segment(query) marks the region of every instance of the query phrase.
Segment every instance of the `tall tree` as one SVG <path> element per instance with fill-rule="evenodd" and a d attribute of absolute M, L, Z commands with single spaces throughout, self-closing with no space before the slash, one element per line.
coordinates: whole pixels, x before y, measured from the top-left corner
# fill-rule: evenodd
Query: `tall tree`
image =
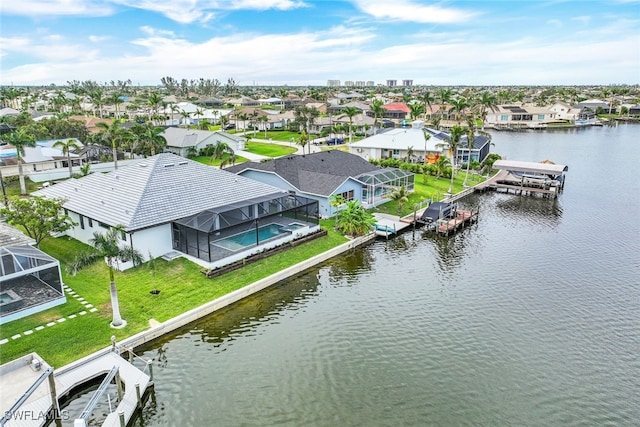
<path fill-rule="evenodd" d="M 151 123 L 145 123 L 144 125 L 136 129 L 135 131 L 138 142 L 137 153 L 145 156 L 150 155 L 152 156 L 163 151 L 167 144 L 166 138 L 163 136 L 164 128 L 155 126 Z"/>
<path fill-rule="evenodd" d="M 23 167 L 23 158 L 25 155 L 25 147 L 35 147 L 35 138 L 24 128 L 19 128 L 4 136 L 3 140 L 15 148 L 16 150 L 19 178 L 20 183 L 21 195 L 26 195 L 27 193 Z"/>
<path fill-rule="evenodd" d="M 120 328 L 126 325 L 120 314 L 114 271 L 116 264 L 119 260 L 124 262 L 131 261 L 136 265 L 142 263 L 142 255 L 135 249 L 127 245 L 120 245 L 121 237 L 125 232 L 124 227 L 119 225 L 111 228 L 103 234 L 95 232 L 93 238 L 88 242 L 93 246 L 94 250 L 90 252 L 79 255 L 69 266 L 69 271 L 73 276 L 82 269 L 100 259 L 105 259 L 109 270 L 111 303 L 113 316 L 111 326 L 115 328 Z"/>
<path fill-rule="evenodd" d="M 352 130 L 353 122 L 353 118 L 360 113 L 361 113 L 361 110 L 355 107 L 351 106 L 347 107 L 346 107 L 341 110 L 342 114 L 342 115 L 338 117 L 341 118 L 347 117 L 349 120 L 349 144 L 351 144 L 353 140 L 353 128 Z"/>
<path fill-rule="evenodd" d="M 115 169 L 118 170 L 117 151 L 125 142 L 125 141 L 130 135 L 129 131 L 121 127 L 121 122 L 118 120 L 112 120 L 114 121 L 110 124 L 102 122 L 95 124 L 100 129 L 99 136 L 100 139 L 110 142 L 112 149 L 113 160 Z"/>
<path fill-rule="evenodd" d="M 60 148 L 61 150 L 67 157 L 68 166 L 69 170 L 69 177 L 71 178 L 73 175 L 72 161 L 70 155 L 72 151 L 79 150 L 80 146 L 76 140 L 72 139 L 69 139 L 65 141 L 58 141 L 53 144 L 53 148 Z"/>
<path fill-rule="evenodd" d="M 456 121 L 460 123 L 461 119 L 464 115 L 466 110 L 469 106 L 468 102 L 467 102 L 466 98 L 461 97 L 451 100 L 452 108 L 449 110 L 454 112 Z"/>
<path fill-rule="evenodd" d="M 431 109 L 432 109 L 432 105 L 435 101 L 431 92 L 427 90 L 421 95 L 420 100 L 423 102 L 425 117 L 430 116 L 432 112 Z"/>
<path fill-rule="evenodd" d="M 69 216 L 63 213 L 62 205 L 64 204 L 64 199 L 37 197 L 22 198 L 18 197 L 11 198 L 7 206 L 0 208 L 0 214 L 10 223 L 22 227 L 27 235 L 36 241 L 35 246 L 38 247 L 42 240 L 56 233 L 63 233 L 75 225 Z"/>
<path fill-rule="evenodd" d="M 482 121 L 482 127 L 484 130 L 484 125 L 486 121 L 487 115 L 489 110 L 493 112 L 497 110 L 498 106 L 497 102 L 497 98 L 492 94 L 484 90 L 481 95 L 478 105 L 480 109 L 480 117 Z"/>
<path fill-rule="evenodd" d="M 371 104 L 370 106 L 371 110 L 374 115 L 374 135 L 376 132 L 377 127 L 378 129 L 378 119 L 384 117 L 384 115 L 386 111 L 383 106 L 383 101 L 379 99 L 374 99 Z"/>
<path fill-rule="evenodd" d="M 422 104 L 418 103 L 409 103 L 408 106 L 410 110 L 410 118 L 412 121 L 415 120 L 423 114 L 424 114 L 424 107 Z"/>
<path fill-rule="evenodd" d="M 462 187 L 467 188 L 467 182 L 470 168 L 471 160 L 471 151 L 474 145 L 475 133 L 476 126 L 475 117 L 471 114 L 467 119 L 467 164 L 464 182 Z"/>
<path fill-rule="evenodd" d="M 449 149 L 451 157 L 452 167 L 451 179 L 448 194 L 451 195 L 453 190 L 453 184 L 455 173 L 456 160 L 457 154 L 457 150 L 460 143 L 461 138 L 464 133 L 464 129 L 458 125 L 454 125 L 450 132 L 449 145 Z"/>

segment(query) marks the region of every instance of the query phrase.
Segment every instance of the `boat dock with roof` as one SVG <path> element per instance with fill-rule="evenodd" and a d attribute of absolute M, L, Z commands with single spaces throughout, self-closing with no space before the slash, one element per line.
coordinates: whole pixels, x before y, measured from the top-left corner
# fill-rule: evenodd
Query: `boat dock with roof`
<path fill-rule="evenodd" d="M 549 161 L 538 162 L 540 163 L 508 160 L 497 160 L 492 167 L 501 171 L 492 178 L 476 187 L 478 191 L 492 190 L 523 195 L 539 195 L 543 197 L 548 197 L 557 198 L 560 192 L 564 189 L 565 181 L 565 177 L 564 172 L 568 172 L 568 166 L 555 164 Z"/>

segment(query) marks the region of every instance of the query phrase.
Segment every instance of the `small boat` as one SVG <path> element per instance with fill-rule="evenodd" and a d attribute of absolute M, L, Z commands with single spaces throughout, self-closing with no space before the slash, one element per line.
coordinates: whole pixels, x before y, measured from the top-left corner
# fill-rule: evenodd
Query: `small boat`
<path fill-rule="evenodd" d="M 436 202 L 429 205 L 422 215 L 420 221 L 427 224 L 429 224 L 439 221 L 437 220 L 452 218 L 456 215 L 456 205 L 453 203 L 440 202 Z"/>
<path fill-rule="evenodd" d="M 388 237 L 396 233 L 396 232 L 395 228 L 390 227 L 386 225 L 376 224 L 375 227 L 375 232 L 377 236 L 386 237 Z"/>

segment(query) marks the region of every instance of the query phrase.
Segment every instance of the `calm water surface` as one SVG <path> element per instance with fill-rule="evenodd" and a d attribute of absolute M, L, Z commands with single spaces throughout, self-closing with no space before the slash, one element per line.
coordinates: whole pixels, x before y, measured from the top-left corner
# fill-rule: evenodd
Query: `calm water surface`
<path fill-rule="evenodd" d="M 565 190 L 557 201 L 492 193 L 471 197 L 466 203 L 481 210 L 479 223 L 451 238 L 437 238 L 418 229 L 386 242 L 380 241 L 341 256 L 148 347 L 142 356 L 159 359 L 155 366 L 156 404 L 149 404 L 143 413 L 144 426 L 416 426 L 591 426 L 640 424 L 640 186 L 637 169 L 640 158 L 640 126 L 624 125 L 571 131 L 507 133 L 494 133 L 495 151 L 513 160 L 536 161 L 547 159 L 570 165 Z"/>

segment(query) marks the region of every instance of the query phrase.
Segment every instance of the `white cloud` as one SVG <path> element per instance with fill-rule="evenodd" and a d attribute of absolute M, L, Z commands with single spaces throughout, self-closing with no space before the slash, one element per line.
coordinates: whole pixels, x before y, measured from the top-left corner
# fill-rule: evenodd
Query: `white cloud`
<path fill-rule="evenodd" d="M 306 6 L 305 2 L 294 0 L 168 0 L 109 0 L 128 7 L 152 11 L 159 13 L 174 21 L 184 24 L 196 22 L 204 23 L 209 21 L 215 17 L 218 12 L 230 10 L 267 10 L 271 9 L 288 10 Z"/>
<path fill-rule="evenodd" d="M 583 24 L 583 25 L 587 25 L 589 24 L 591 20 L 591 16 L 586 16 L 577 16 L 570 18 L 574 21 L 577 21 Z"/>
<path fill-rule="evenodd" d="M 64 15 L 87 16 L 107 16 L 113 13 L 113 9 L 109 5 L 102 1 L 83 0 L 1 0 L 2 14 L 12 15 L 35 16 L 60 16 Z"/>
<path fill-rule="evenodd" d="M 139 28 L 143 33 L 149 36 L 158 36 L 175 37 L 175 33 L 173 31 L 167 30 L 162 30 L 154 28 L 150 26 L 143 26 Z"/>
<path fill-rule="evenodd" d="M 110 39 L 112 37 L 108 36 L 104 36 L 90 35 L 88 38 L 90 42 L 95 43 L 99 43 Z"/>
<path fill-rule="evenodd" d="M 355 6 L 364 12 L 380 20 L 394 20 L 424 23 L 455 23 L 468 21 L 479 13 L 455 8 L 448 8 L 436 5 L 428 5 L 420 4 L 410 0 L 397 0 L 393 1 L 385 0 L 352 0 Z"/>
<path fill-rule="evenodd" d="M 563 25 L 561 21 L 557 19 L 549 19 L 547 22 L 547 24 L 556 28 L 561 28 Z"/>

